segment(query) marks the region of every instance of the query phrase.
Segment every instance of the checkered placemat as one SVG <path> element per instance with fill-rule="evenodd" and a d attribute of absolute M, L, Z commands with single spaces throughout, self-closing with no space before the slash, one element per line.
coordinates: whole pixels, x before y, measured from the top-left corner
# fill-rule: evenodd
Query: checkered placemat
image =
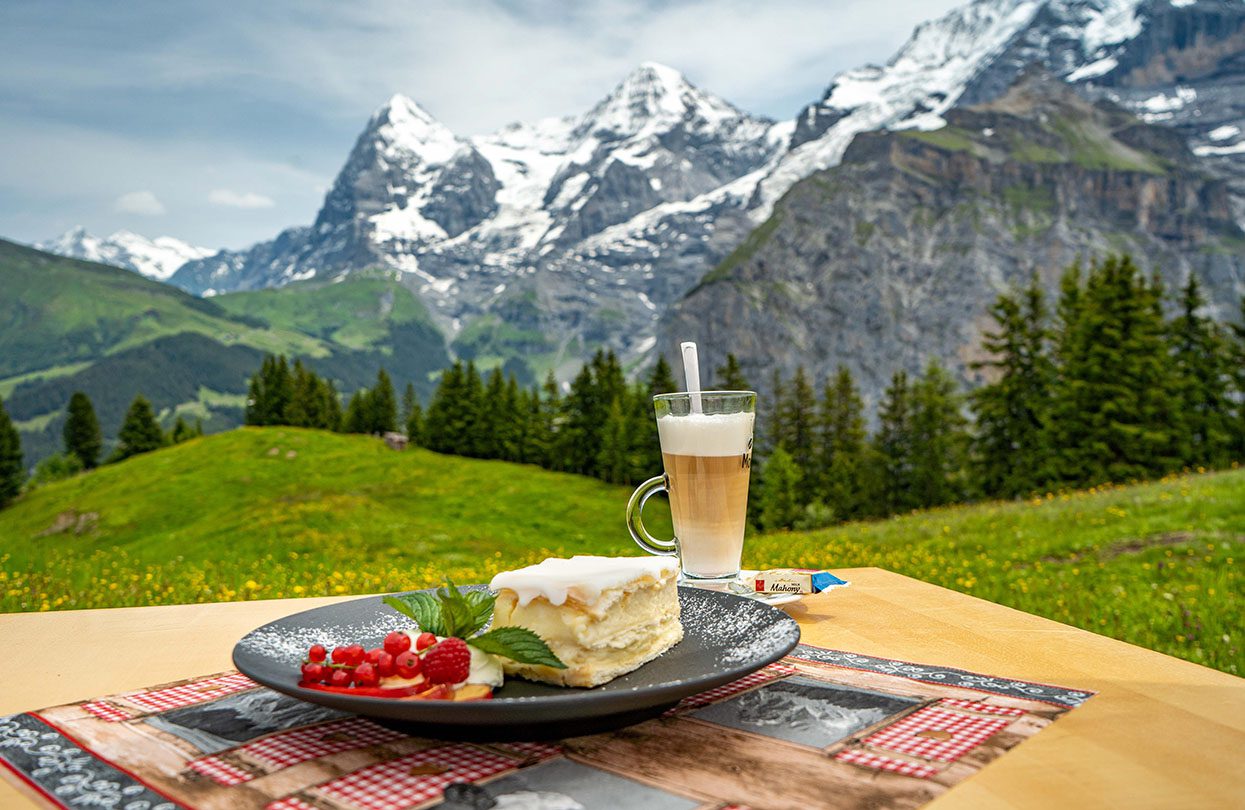
<path fill-rule="evenodd" d="M 148 691 L 137 691 L 115 696 L 109 700 L 93 701 L 83 704 L 83 709 L 102 719 L 112 722 L 128 720 L 146 713 L 157 713 L 191 706 L 213 700 L 241 691 L 258 688 L 258 684 L 237 672 Z M 130 704 L 136 711 L 117 704 Z"/>
<path fill-rule="evenodd" d="M 932 706 L 920 709 L 864 739 L 866 745 L 942 761 L 954 761 L 1011 723 L 1011 720 L 974 717 L 946 711 Z"/>
<path fill-rule="evenodd" d="M 1021 709 L 997 706 L 978 702 L 952 698 L 944 698 L 938 701 L 938 705 L 949 708 L 966 710 L 984 714 L 1008 716 L 1022 716 L 1027 713 Z"/>
<path fill-rule="evenodd" d="M 401 810 L 439 797 L 446 786 L 455 782 L 468 782 L 485 778 L 518 766 L 514 760 L 465 744 L 431 748 L 364 768 L 308 790 L 270 803 L 266 810 L 316 810 L 315 795 L 321 794 L 330 799 L 347 803 L 362 810 Z"/>
<path fill-rule="evenodd" d="M 231 751 L 226 756 L 214 755 L 194 760 L 189 764 L 190 769 L 209 777 L 221 784 L 238 784 L 260 775 L 240 768 L 235 763 L 252 759 L 272 771 L 293 766 L 309 760 L 341 752 L 403 739 L 406 735 L 359 717 L 352 717 L 265 736 Z"/>
<path fill-rule="evenodd" d="M 836 760 L 859 765 L 876 770 L 882 770 L 920 778 L 928 778 L 937 773 L 937 769 L 931 765 L 900 760 L 857 749 L 849 749 L 840 752 L 835 756 Z"/>
<path fill-rule="evenodd" d="M 781 664 L 770 664 L 764 668 L 737 680 L 684 699 L 675 707 L 667 711 L 666 716 L 689 709 L 702 707 L 730 697 L 758 686 L 797 673 L 794 668 Z"/>

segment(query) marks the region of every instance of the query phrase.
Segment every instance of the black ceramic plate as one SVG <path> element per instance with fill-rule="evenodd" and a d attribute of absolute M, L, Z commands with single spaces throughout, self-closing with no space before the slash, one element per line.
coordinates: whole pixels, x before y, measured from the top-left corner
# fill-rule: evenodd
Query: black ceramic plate
<path fill-rule="evenodd" d="M 735 680 L 783 657 L 799 643 L 799 627 L 793 619 L 774 607 L 730 594 L 680 587 L 684 640 L 659 658 L 604 685 L 589 689 L 555 687 L 508 677 L 491 701 L 415 701 L 357 696 L 299 688 L 299 666 L 310 644 L 319 643 L 329 647 L 353 643 L 376 648 L 389 630 L 410 629 L 410 620 L 382 604 L 381 597 L 370 597 L 309 610 L 272 622 L 249 633 L 234 647 L 233 660 L 239 670 L 257 682 L 297 698 L 354 713 L 408 725 L 413 733 L 446 738 L 547 738 L 599 732 L 657 715 L 680 699 Z"/>

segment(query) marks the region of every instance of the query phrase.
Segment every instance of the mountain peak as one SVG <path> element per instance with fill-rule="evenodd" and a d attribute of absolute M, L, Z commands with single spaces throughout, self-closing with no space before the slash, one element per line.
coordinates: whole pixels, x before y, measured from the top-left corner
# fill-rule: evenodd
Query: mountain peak
<path fill-rule="evenodd" d="M 454 133 L 436 119 L 414 100 L 402 93 L 396 93 L 373 114 L 368 129 L 376 139 L 391 147 L 395 147 L 420 157 L 424 162 L 432 164 L 445 163 L 463 146 Z"/>
<path fill-rule="evenodd" d="M 713 125 L 730 118 L 738 118 L 746 115 L 723 99 L 696 87 L 677 69 L 651 60 L 637 66 L 600 102 L 582 120 L 577 133 L 627 137 L 669 129 L 680 121 L 699 119 L 698 123 Z"/>

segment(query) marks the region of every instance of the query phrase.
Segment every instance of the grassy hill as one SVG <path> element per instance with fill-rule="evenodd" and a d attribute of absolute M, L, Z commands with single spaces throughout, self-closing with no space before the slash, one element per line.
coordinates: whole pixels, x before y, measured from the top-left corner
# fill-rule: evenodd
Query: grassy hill
<path fill-rule="evenodd" d="M 585 478 L 504 463 L 443 456 L 420 450 L 394 453 L 374 439 L 284 428 L 240 430 L 192 441 L 36 490 L 0 513 L 0 612 L 369 592 L 433 585 L 449 575 L 461 582 L 486 580 L 493 572 L 558 553 L 634 554 L 621 519 L 628 490 Z M 942 509 L 811 533 L 780 533 L 749 538 L 744 562 L 755 567 L 793 565 L 838 568 L 875 565 L 1235 673 L 1245 673 L 1241 626 L 1245 607 L 1239 561 L 1245 544 L 1245 469 L 1012 502 Z M 659 527 L 669 516 L 654 515 Z"/>
<path fill-rule="evenodd" d="M 203 419 L 208 430 L 220 430 L 240 424 L 247 379 L 267 352 L 299 356 L 347 392 L 372 383 L 378 367 L 385 366 L 400 386 L 412 380 L 426 397 L 434 374 L 449 363 L 443 338 L 414 294 L 389 276 L 363 274 L 336 285 L 295 284 L 283 289 L 200 299 L 127 270 L 56 256 L 0 239 L 0 397 L 21 431 L 28 466 L 59 449 L 64 407 L 72 391 L 83 390 L 92 398 L 107 437 L 117 429 L 126 408 L 137 392 L 149 397 L 167 427 L 178 414 Z"/>

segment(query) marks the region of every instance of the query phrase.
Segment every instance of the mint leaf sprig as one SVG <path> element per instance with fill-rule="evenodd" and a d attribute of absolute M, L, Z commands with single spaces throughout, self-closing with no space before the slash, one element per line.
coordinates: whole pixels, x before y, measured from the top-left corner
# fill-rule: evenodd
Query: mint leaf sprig
<path fill-rule="evenodd" d="M 420 592 L 402 596 L 390 596 L 383 598 L 385 604 L 412 619 L 421 630 L 442 637 L 457 637 L 484 652 L 508 658 L 518 663 L 547 666 L 558 669 L 566 669 L 565 665 L 538 634 L 526 628 L 510 626 L 491 629 L 484 633 L 479 633 L 491 620 L 496 597 L 487 591 L 461 591 L 451 581 L 434 593 Z"/>

